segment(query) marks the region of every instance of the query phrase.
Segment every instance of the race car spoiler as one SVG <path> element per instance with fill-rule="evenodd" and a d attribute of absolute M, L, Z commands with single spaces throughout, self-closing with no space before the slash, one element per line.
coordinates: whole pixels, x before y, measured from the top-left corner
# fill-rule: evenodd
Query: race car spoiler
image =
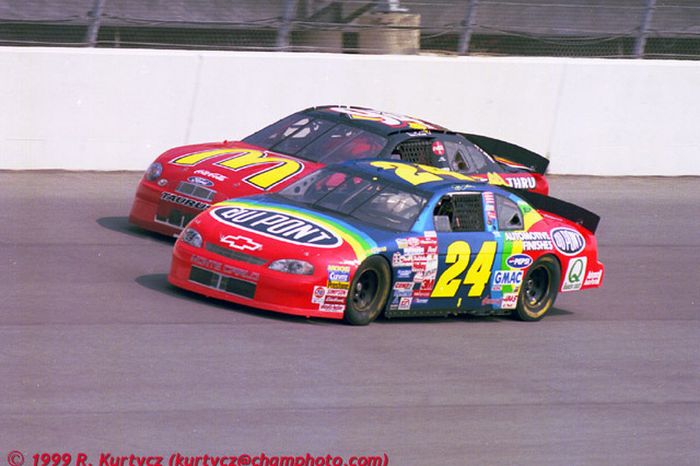
<path fill-rule="evenodd" d="M 588 210 L 581 207 L 559 199 L 529 191 L 520 190 L 503 186 L 502 188 L 520 197 L 526 201 L 533 207 L 538 210 L 546 211 L 571 221 L 584 227 L 592 233 L 595 233 L 600 220 L 598 215 Z"/>
<path fill-rule="evenodd" d="M 549 164 L 549 160 L 546 158 L 527 149 L 508 142 L 480 135 L 461 133 L 460 134 L 492 156 L 499 157 L 524 166 L 536 173 L 544 174 Z"/>

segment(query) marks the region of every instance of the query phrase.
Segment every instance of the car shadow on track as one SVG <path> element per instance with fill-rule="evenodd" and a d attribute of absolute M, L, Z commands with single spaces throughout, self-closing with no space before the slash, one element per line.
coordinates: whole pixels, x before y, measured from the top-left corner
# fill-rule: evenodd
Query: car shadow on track
<path fill-rule="evenodd" d="M 382 315 L 376 321 L 376 323 L 383 324 L 391 323 L 396 324 L 443 324 L 459 322 L 465 323 L 482 324 L 492 324 L 502 322 L 518 322 L 520 321 L 511 315 L 507 316 L 484 316 L 464 314 L 458 315 L 434 316 L 421 317 L 395 318 L 388 319 Z M 573 312 L 558 308 L 553 307 L 546 315 L 543 319 L 545 321 L 549 318 L 557 316 L 562 316 L 573 315 Z"/>
<path fill-rule="evenodd" d="M 342 324 L 342 321 L 327 319 L 306 318 L 304 317 L 273 312 L 254 308 L 208 297 L 173 286 L 167 280 L 167 274 L 151 274 L 139 276 L 134 281 L 145 288 L 176 298 L 203 304 L 215 308 L 231 312 L 240 312 L 252 316 L 259 317 L 270 320 L 294 323 L 300 323 L 320 325 L 333 325 Z"/>
<path fill-rule="evenodd" d="M 310 318 L 268 311 L 207 297 L 196 293 L 173 286 L 167 280 L 167 273 L 141 275 L 134 280 L 143 287 L 163 294 L 172 297 L 202 304 L 230 312 L 239 312 L 252 316 L 259 317 L 269 320 L 301 324 L 328 325 L 344 325 L 343 320 Z M 397 324 L 420 324 L 427 325 L 445 324 L 458 322 L 480 324 L 488 323 L 492 324 L 506 321 L 516 321 L 512 316 L 477 316 L 464 314 L 457 316 L 450 315 L 444 316 L 398 318 L 388 319 L 382 315 L 371 325 Z M 572 312 L 556 308 L 552 308 L 544 319 L 545 321 L 548 317 L 572 315 Z"/>
<path fill-rule="evenodd" d="M 175 238 L 148 231 L 129 223 L 128 221 L 128 217 L 123 216 L 121 217 L 103 217 L 96 220 L 99 225 L 109 230 L 135 237 L 148 239 L 163 243 L 172 245 L 175 241 Z"/>

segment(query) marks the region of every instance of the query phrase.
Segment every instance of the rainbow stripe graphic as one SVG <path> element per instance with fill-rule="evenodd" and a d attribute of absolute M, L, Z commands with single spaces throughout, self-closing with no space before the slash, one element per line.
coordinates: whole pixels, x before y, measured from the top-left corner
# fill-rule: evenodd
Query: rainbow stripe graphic
<path fill-rule="evenodd" d="M 273 202 L 268 199 L 262 202 L 253 200 L 240 200 L 240 199 L 217 203 L 214 207 L 229 206 L 242 208 L 261 209 L 281 214 L 299 218 L 319 225 L 329 230 L 351 246 L 357 258 L 360 262 L 373 253 L 377 248 L 377 243 L 371 238 L 346 222 L 330 217 L 314 211 Z"/>

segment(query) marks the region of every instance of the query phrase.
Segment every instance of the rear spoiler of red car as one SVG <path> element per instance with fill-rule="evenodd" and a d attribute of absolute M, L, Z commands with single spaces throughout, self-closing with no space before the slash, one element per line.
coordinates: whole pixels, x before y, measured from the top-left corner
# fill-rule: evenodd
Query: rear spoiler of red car
<path fill-rule="evenodd" d="M 508 142 L 480 135 L 460 133 L 465 138 L 477 145 L 491 156 L 505 159 L 511 162 L 522 165 L 536 173 L 544 174 L 549 164 L 549 160 L 546 158 L 527 149 Z"/>
<path fill-rule="evenodd" d="M 504 189 L 515 194 L 530 204 L 533 208 L 554 214 L 584 227 L 592 233 L 595 233 L 601 218 L 596 214 L 586 209 L 576 205 L 559 199 L 529 191 L 519 190 L 505 187 Z"/>

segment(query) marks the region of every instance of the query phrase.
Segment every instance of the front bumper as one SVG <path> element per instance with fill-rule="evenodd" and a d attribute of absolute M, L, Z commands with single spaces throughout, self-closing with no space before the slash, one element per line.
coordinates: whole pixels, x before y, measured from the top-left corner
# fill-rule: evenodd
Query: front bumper
<path fill-rule="evenodd" d="M 326 278 L 321 274 L 326 271 L 317 271 L 312 276 L 293 275 L 268 269 L 267 264 L 259 265 L 234 260 L 212 253 L 204 248 L 196 248 L 179 241 L 174 246 L 168 282 L 176 286 L 206 296 L 256 308 L 293 315 L 339 319 L 343 318 L 345 306 L 345 297 L 334 297 L 332 304 L 319 301 L 313 294 L 327 285 Z"/>
<path fill-rule="evenodd" d="M 170 236 L 177 236 L 182 230 L 201 210 L 165 201 L 161 198 L 165 190 L 142 179 L 139 184 L 129 216 L 129 222 L 144 229 Z"/>

